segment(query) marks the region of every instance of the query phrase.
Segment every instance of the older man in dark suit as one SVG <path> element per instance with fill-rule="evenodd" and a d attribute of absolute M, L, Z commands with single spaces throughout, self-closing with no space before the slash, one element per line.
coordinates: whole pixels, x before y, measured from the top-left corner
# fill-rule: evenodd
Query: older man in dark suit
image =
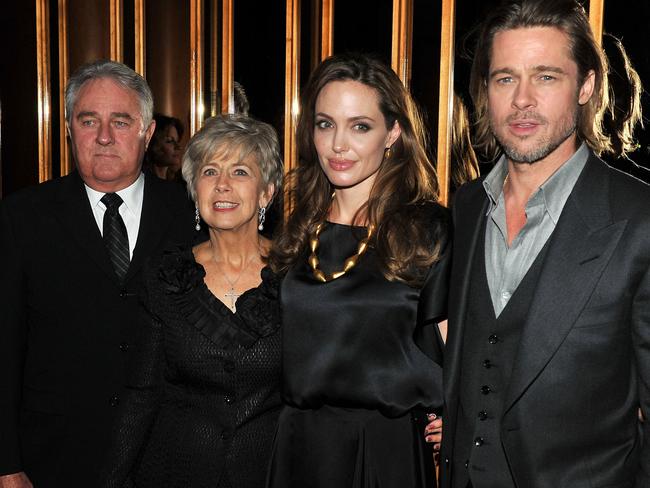
<path fill-rule="evenodd" d="M 143 154 L 154 130 L 152 94 L 144 79 L 123 64 L 105 61 L 83 66 L 69 81 L 66 90 L 66 119 L 77 169 L 73 174 L 12 195 L 0 207 L 0 462 L 0 487 L 89 487 L 94 486 L 125 376 L 127 359 L 137 350 L 138 302 L 142 267 L 145 260 L 168 244 L 191 239 L 194 222 L 187 198 L 179 185 L 147 177 L 141 171 Z"/>
<path fill-rule="evenodd" d="M 503 154 L 487 178 L 466 185 L 457 194 L 454 207 L 455 233 L 447 351 L 445 361 L 445 415 L 441 474 L 443 487 L 514 488 L 650 487 L 650 423 L 639 423 L 637 411 L 650 415 L 650 189 L 644 184 L 609 167 L 594 154 L 608 147 L 600 125 L 606 90 L 606 66 L 582 8 L 574 0 L 511 0 L 490 14 L 479 36 L 470 85 L 478 116 L 478 145 L 499 148 Z"/>

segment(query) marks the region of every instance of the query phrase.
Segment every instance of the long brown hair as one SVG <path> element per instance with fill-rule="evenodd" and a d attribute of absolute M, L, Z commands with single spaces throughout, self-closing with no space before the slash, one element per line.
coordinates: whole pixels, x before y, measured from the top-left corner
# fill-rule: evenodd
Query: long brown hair
<path fill-rule="evenodd" d="M 319 93 L 329 82 L 350 80 L 360 82 L 376 91 L 380 107 L 389 131 L 397 121 L 401 129 L 401 134 L 380 166 L 367 203 L 356 213 L 365 212 L 367 223 L 376 229 L 371 244 L 376 249 L 383 275 L 390 280 L 398 280 L 415 285 L 420 282 L 424 270 L 438 259 L 441 222 L 432 221 L 430 213 L 421 211 L 424 203 L 437 201 L 438 185 L 434 166 L 427 156 L 425 148 L 425 139 L 421 117 L 410 95 L 395 73 L 382 62 L 366 55 L 356 54 L 334 55 L 322 62 L 313 73 L 304 91 L 297 131 L 299 165 L 288 175 L 285 185 L 285 198 L 289 199 L 292 211 L 270 254 L 270 263 L 276 270 L 284 271 L 304 255 L 310 235 L 316 226 L 326 218 L 331 202 L 333 188 L 320 166 L 313 138 L 315 122 L 315 104 Z"/>
<path fill-rule="evenodd" d="M 609 61 L 610 102 L 604 117 L 604 126 L 611 139 L 611 148 L 608 152 L 615 158 L 626 157 L 627 153 L 635 151 L 640 146 L 633 135 L 637 126 L 643 126 L 641 96 L 643 92 L 643 86 L 641 80 L 620 40 L 613 35 L 604 33 L 602 45 Z"/>
<path fill-rule="evenodd" d="M 592 69 L 595 75 L 595 83 L 593 95 L 585 105 L 579 107 L 577 130 L 578 138 L 598 154 L 609 149 L 610 142 L 602 127 L 603 112 L 608 105 L 607 61 L 593 36 L 588 19 L 582 6 L 574 0 L 506 0 L 496 9 L 492 11 L 481 27 L 477 38 L 470 78 L 470 91 L 475 107 L 475 146 L 491 158 L 496 157 L 499 152 L 498 144 L 490 129 L 488 109 L 487 86 L 490 64 L 490 58 L 494 37 L 498 32 L 521 28 L 544 27 L 553 27 L 565 33 L 568 38 L 571 55 L 578 68 L 578 86 L 582 85 Z"/>

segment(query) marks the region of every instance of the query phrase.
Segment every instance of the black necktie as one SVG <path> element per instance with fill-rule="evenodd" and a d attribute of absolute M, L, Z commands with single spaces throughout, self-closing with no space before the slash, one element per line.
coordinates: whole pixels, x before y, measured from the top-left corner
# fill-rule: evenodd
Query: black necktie
<path fill-rule="evenodd" d="M 130 259 L 128 236 L 124 222 L 119 212 L 119 208 L 123 201 L 120 196 L 114 193 L 107 193 L 101 198 L 101 202 L 107 207 L 103 219 L 103 238 L 115 271 L 120 280 L 123 280 L 129 267 Z"/>

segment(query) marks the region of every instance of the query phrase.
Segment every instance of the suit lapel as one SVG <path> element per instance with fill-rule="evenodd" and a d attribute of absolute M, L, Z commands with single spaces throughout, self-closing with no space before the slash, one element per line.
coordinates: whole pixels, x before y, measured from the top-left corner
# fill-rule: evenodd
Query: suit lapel
<path fill-rule="evenodd" d="M 82 181 L 78 173 L 74 172 L 70 175 L 62 178 L 55 204 L 57 208 L 55 216 L 82 250 L 87 253 L 93 262 L 118 285 L 119 281 L 114 271 L 92 211 L 90 207 L 90 203 Z"/>
<path fill-rule="evenodd" d="M 472 274 L 472 265 L 477 247 L 484 244 L 479 239 L 482 222 L 487 212 L 489 200 L 483 188 L 482 181 L 473 183 L 471 188 L 467 188 L 466 201 L 458 202 L 454 207 L 454 249 L 449 310 L 450 310 L 447 346 L 445 353 L 446 358 L 444 371 L 445 375 L 445 395 L 447 399 L 453 398 L 460 378 L 460 364 L 462 344 L 470 283 Z"/>
<path fill-rule="evenodd" d="M 171 222 L 180 209 L 170 205 L 165 185 L 157 181 L 155 176 L 145 173 L 145 182 L 142 211 L 141 215 L 137 241 L 134 250 L 132 261 L 126 276 L 127 281 L 138 272 L 165 235 Z"/>
<path fill-rule="evenodd" d="M 549 243 L 549 247 L 522 334 L 504 406 L 504 414 L 508 411 L 548 363 L 567 336 L 591 295 L 625 228 L 627 221 L 611 222 L 609 203 L 609 177 L 603 162 L 592 156 L 588 161 L 567 202 Z"/>

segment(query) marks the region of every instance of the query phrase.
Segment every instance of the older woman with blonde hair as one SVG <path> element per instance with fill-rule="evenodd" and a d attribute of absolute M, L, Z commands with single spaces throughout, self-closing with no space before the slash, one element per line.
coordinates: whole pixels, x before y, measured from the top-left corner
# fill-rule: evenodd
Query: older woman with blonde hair
<path fill-rule="evenodd" d="M 265 212 L 281 184 L 282 167 L 277 136 L 271 126 L 244 115 L 225 115 L 208 119 L 203 127 L 190 141 L 183 159 L 183 175 L 196 206 L 196 227 L 206 226 L 209 238 L 196 246 L 170 250 L 146 274 L 146 307 L 149 313 L 148 335 L 139 354 L 140 362 L 128 386 L 126 400 L 118 424 L 104 486 L 172 487 L 258 487 L 263 485 L 275 426 L 281 403 L 279 393 L 280 351 L 278 294 L 278 279 L 264 264 L 271 243 L 258 232 L 263 228 Z"/>

